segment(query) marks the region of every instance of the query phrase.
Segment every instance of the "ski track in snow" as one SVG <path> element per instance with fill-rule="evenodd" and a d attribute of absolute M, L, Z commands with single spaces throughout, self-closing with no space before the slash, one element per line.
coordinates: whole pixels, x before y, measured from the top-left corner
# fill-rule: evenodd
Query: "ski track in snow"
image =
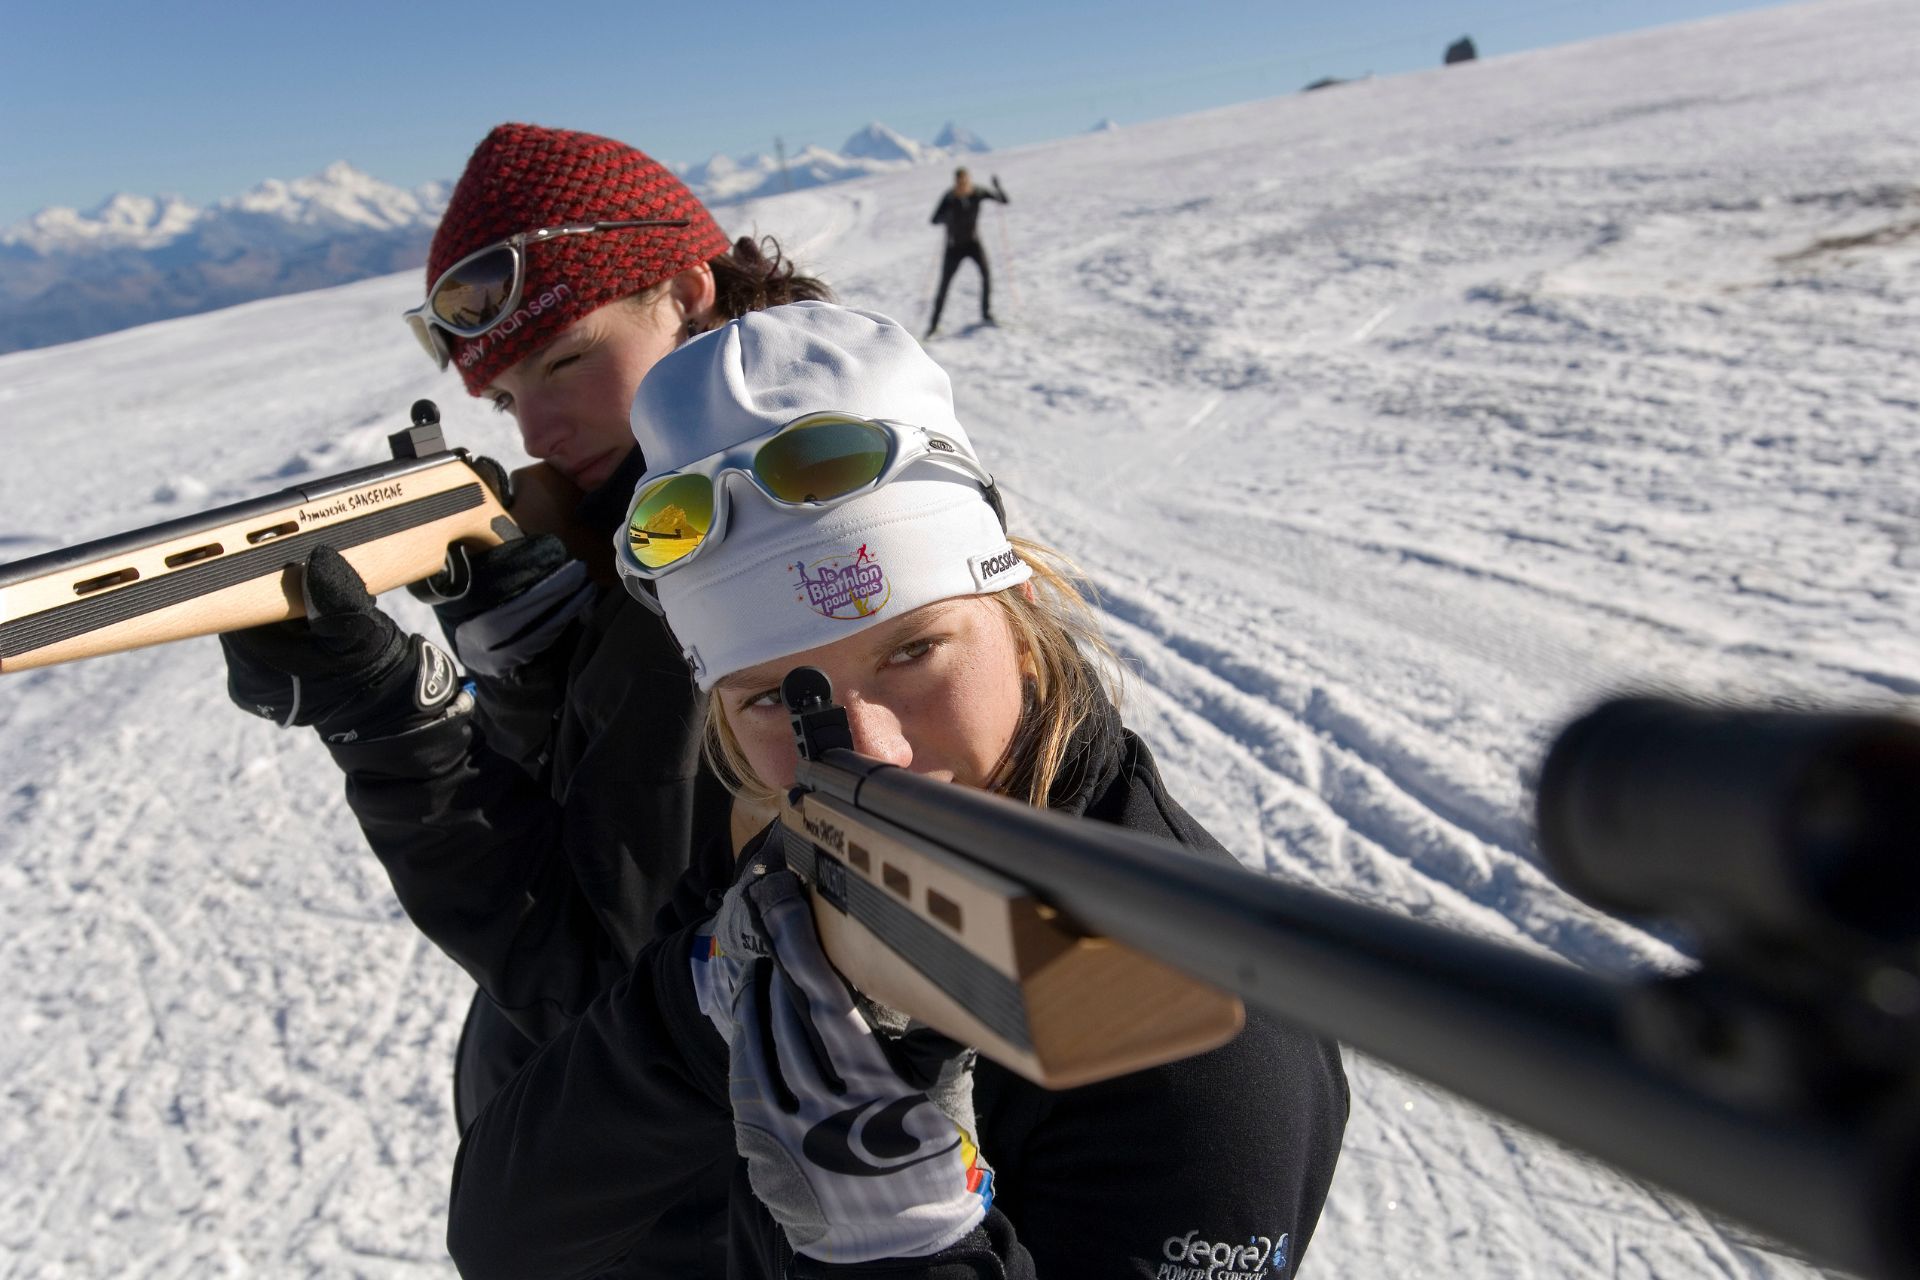
<path fill-rule="evenodd" d="M 1084 565 L 1129 683 L 1128 720 L 1149 741 L 1179 798 L 1252 868 L 1604 971 L 1676 964 L 1671 941 L 1587 910 L 1551 883 L 1528 833 L 1531 774 L 1554 729 L 1605 693 L 1629 688 L 1913 709 L 1920 700 L 1920 320 L 1920 94 L 1910 73 L 1920 11 L 1897 0 L 1832 0 L 1300 95 L 983 157 L 1016 200 L 983 224 L 1004 326 L 935 339 L 969 428 L 1006 486 L 1015 522 Z M 407 924 L 344 806 L 323 750 L 233 711 L 214 644 L 201 641 L 0 678 L 0 1028 L 0 1276 L 447 1276 L 443 1213 L 453 1150 L 449 1068 L 469 984 Z M 419 289 L 412 273 L 0 358 L 0 556 L 24 556 L 377 460 L 413 398 L 439 399 L 451 441 L 518 464 L 513 428 L 425 367 L 395 320 Z M 1798 1278 L 1817 1274 L 1693 1208 L 1376 1062 L 1349 1054 L 1354 1117 L 1307 1274 Z M 770 233 L 849 301 L 922 325 L 936 278 L 938 172 L 809 190 L 724 211 L 733 234 Z M 410 630 L 433 628 L 425 607 L 397 594 L 386 601 Z M 956 322 L 978 306 L 970 267 L 948 301 Z"/>

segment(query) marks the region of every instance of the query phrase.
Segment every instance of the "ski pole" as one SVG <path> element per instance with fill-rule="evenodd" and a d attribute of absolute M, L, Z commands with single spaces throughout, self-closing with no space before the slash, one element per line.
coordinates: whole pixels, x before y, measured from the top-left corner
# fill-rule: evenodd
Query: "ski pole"
<path fill-rule="evenodd" d="M 930 262 L 929 267 L 923 282 L 922 296 L 927 299 L 927 314 L 931 315 L 931 309 L 932 303 L 931 294 L 936 282 L 939 269 L 937 263 Z M 943 227 L 939 233 L 939 252 L 943 257 L 945 245 L 945 233 Z"/>
<path fill-rule="evenodd" d="M 1006 212 L 1004 207 L 995 220 L 999 230 L 1002 248 L 1001 254 L 1008 290 L 1012 297 L 1015 312 L 1019 314 L 1022 310 L 1016 277 L 1012 269 L 1012 256 L 1010 251 Z"/>

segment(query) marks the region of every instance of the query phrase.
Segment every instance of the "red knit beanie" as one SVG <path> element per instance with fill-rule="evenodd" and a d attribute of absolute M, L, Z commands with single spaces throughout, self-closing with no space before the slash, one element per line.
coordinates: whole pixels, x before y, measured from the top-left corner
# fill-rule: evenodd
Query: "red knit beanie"
<path fill-rule="evenodd" d="M 640 151 L 615 140 L 584 133 L 511 123 L 495 127 L 473 153 L 456 187 L 432 243 L 425 274 L 428 288 L 460 258 L 516 233 L 570 223 L 649 218 L 689 218 L 688 226 L 612 230 L 553 239 L 528 247 L 525 285 L 515 314 L 479 337 L 467 339 L 446 335 L 468 392 L 478 395 L 493 379 L 593 310 L 646 289 L 729 250 L 729 241 L 701 203 L 669 169 Z"/>

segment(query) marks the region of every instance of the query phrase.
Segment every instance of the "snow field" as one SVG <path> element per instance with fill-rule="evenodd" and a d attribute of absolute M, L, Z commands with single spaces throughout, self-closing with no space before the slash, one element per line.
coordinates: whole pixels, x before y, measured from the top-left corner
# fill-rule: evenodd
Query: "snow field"
<path fill-rule="evenodd" d="M 1548 880 L 1527 834 L 1531 776 L 1554 729 L 1607 691 L 1650 687 L 1780 702 L 1914 708 L 1920 703 L 1920 176 L 1920 9 L 1899 0 L 1829 0 L 1317 92 L 978 158 L 1015 200 L 984 224 L 1003 328 L 935 339 L 971 434 L 1008 489 L 1014 523 L 1084 566 L 1129 679 L 1128 721 L 1150 741 L 1179 798 L 1252 867 L 1609 972 L 1675 964 L 1667 940 L 1581 907 Z M 0 679 L 0 1195 L 0 1276 L 451 1275 L 441 1244 L 453 1139 L 448 1071 L 469 984 L 410 928 L 353 824 L 319 743 L 242 716 L 227 704 L 216 646 L 203 640 Z M 420 289 L 412 273 L 0 358 L 0 556 L 21 557 L 378 459 L 415 397 L 440 400 L 450 441 L 518 464 L 513 428 L 424 363 L 396 320 Z M 1816 1274 L 1674 1200 L 1356 1055 L 1353 1122 L 1308 1275 L 1795 1277 Z M 939 171 L 818 188 L 722 211 L 730 232 L 770 232 L 849 301 L 923 325 L 934 285 Z M 950 324 L 976 313 L 970 266 L 948 300 Z M 423 607 L 393 595 L 404 626 L 431 629 Z"/>

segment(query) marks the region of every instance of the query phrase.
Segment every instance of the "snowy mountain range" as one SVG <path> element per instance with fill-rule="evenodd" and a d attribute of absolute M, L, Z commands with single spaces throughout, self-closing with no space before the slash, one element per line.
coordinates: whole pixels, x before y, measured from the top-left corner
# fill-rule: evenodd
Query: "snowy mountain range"
<path fill-rule="evenodd" d="M 678 171 L 694 191 L 710 204 L 723 204 L 884 173 L 989 150 L 989 146 L 971 132 L 949 122 L 931 144 L 913 140 L 877 121 L 851 135 L 837 152 L 811 145 L 788 157 L 766 153 L 740 158 L 716 155 L 703 162 L 680 167 Z"/>
<path fill-rule="evenodd" d="M 266 181 L 240 195 L 201 209 L 175 196 L 114 195 L 88 213 L 55 206 L 0 232 L 0 352 L 57 344 L 146 322 L 207 311 L 255 299 L 339 284 L 420 265 L 451 190 L 437 181 L 409 191 L 390 185 L 341 162 L 305 179 Z"/>
<path fill-rule="evenodd" d="M 288 181 L 269 179 L 243 194 L 201 209 L 176 196 L 113 195 L 88 212 L 53 206 L 0 231 L 0 353 L 53 345 L 166 318 L 194 314 L 261 298 L 325 287 L 420 266 L 451 192 L 451 182 L 431 182 L 408 191 L 379 180 L 342 161 L 309 177 Z M 709 204 L 722 204 L 907 168 L 989 149 L 976 135 L 949 122 L 932 144 L 919 142 L 876 122 L 853 134 L 838 152 L 811 145 L 785 160 L 766 154 L 737 159 L 720 155 L 682 169 L 682 177 Z"/>

